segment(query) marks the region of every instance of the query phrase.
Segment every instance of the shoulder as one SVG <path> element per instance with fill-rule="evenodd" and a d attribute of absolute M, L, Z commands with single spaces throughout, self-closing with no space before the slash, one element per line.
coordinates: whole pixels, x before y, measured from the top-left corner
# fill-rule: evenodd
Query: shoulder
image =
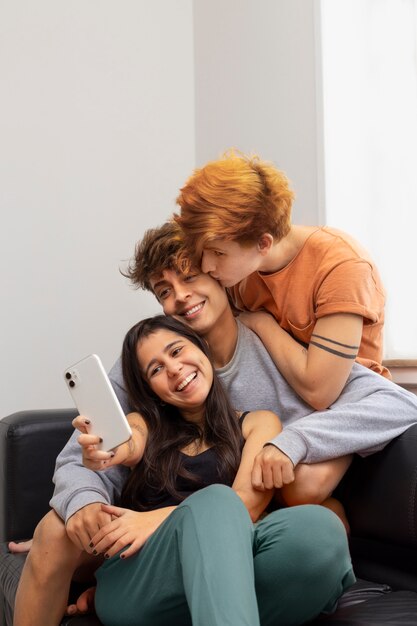
<path fill-rule="evenodd" d="M 240 417 L 244 416 L 242 423 L 242 433 L 245 439 L 249 436 L 249 434 L 255 430 L 262 428 L 263 429 L 268 429 L 272 428 L 276 430 L 280 427 L 280 421 L 277 415 L 271 411 L 267 410 L 255 410 L 240 415 Z"/>
<path fill-rule="evenodd" d="M 119 357 L 114 364 L 110 370 L 108 375 L 111 382 L 122 387 L 124 387 L 124 381 L 122 371 L 122 364 L 121 357 Z"/>
<path fill-rule="evenodd" d="M 319 251 L 325 256 L 318 257 L 318 260 L 325 263 L 332 259 L 338 262 L 345 260 L 357 260 L 366 262 L 371 268 L 376 267 L 368 251 L 351 235 L 341 230 L 327 226 L 322 226 L 313 231 L 307 239 L 303 248 L 302 252 L 306 254 Z"/>
<path fill-rule="evenodd" d="M 238 330 L 238 341 L 237 345 L 236 352 L 243 353 L 246 357 L 250 357 L 253 349 L 258 349 L 260 346 L 262 350 L 266 350 L 257 334 L 237 318 Z M 251 350 L 248 353 L 248 348 Z"/>

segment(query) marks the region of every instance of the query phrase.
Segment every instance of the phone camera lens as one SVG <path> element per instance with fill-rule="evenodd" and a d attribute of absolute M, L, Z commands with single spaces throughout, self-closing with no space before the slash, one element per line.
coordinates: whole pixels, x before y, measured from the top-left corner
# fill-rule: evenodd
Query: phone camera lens
<path fill-rule="evenodd" d="M 75 383 L 72 379 L 69 383 L 70 388 L 71 387 L 74 387 L 75 385 Z"/>
<path fill-rule="evenodd" d="M 66 372 L 65 377 L 66 375 L 66 379 L 71 379 L 71 374 L 70 372 Z"/>

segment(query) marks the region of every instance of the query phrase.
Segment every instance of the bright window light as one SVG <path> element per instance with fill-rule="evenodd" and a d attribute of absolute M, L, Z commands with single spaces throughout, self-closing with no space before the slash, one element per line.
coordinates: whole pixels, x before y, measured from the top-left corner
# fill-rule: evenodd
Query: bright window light
<path fill-rule="evenodd" d="M 385 341 L 385 358 L 417 359 L 417 0 L 322 0 L 320 4 L 322 45 L 323 114 L 324 123 L 325 218 L 326 224 L 345 230 L 354 236 L 370 251 L 380 270 L 387 293 Z"/>

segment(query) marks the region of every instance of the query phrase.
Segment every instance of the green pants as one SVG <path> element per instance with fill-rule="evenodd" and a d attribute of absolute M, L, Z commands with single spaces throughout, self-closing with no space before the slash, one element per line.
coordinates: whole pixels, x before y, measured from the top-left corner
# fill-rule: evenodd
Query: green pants
<path fill-rule="evenodd" d="M 116 556 L 104 563 L 97 571 L 96 611 L 105 626 L 279 626 L 288 626 L 305 623 L 323 611 L 331 611 L 341 593 L 355 581 L 352 569 L 344 527 L 335 515 L 323 507 L 310 505 L 288 508 L 273 512 L 254 526 L 246 509 L 239 497 L 227 486 L 213 485 L 190 496 L 169 516 L 138 553 L 125 560 Z"/>

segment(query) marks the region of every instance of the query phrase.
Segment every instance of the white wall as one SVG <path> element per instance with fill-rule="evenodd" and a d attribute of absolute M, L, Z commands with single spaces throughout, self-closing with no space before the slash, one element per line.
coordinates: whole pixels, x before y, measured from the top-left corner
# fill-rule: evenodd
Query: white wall
<path fill-rule="evenodd" d="M 255 152 L 262 158 L 270 160 L 287 173 L 296 192 L 293 218 L 296 223 L 319 224 L 322 215 L 321 198 L 322 177 L 320 152 L 321 139 L 320 77 L 316 72 L 317 49 L 316 24 L 316 3 L 312 0 L 199 0 L 194 0 L 196 117 L 196 160 L 198 165 L 219 157 L 226 148 L 234 146 L 245 152 Z"/>
<path fill-rule="evenodd" d="M 18 0 L 6 1 L 0 7 L 0 136 L 0 281 L 2 298 L 0 341 L 1 415 L 27 408 L 70 406 L 70 401 L 60 375 L 66 366 L 92 351 L 99 353 L 108 369 L 118 354 L 124 332 L 137 319 L 160 310 L 150 295 L 132 291 L 117 269 L 147 228 L 161 223 L 172 212 L 177 191 L 193 169 L 232 146 L 270 160 L 286 171 L 297 194 L 293 217 L 295 222 L 317 224 L 322 217 L 321 119 L 320 76 L 317 72 L 316 0 L 127 0 L 120 4 L 109 0 Z"/>
<path fill-rule="evenodd" d="M 109 0 L 18 0 L 4 1 L 0 8 L 0 294 L 0 412 L 2 416 L 21 409 L 72 406 L 61 377 L 65 367 L 92 351 L 99 353 L 108 369 L 119 353 L 124 332 L 138 319 L 159 310 L 151 295 L 132 291 L 117 270 L 122 261 L 132 255 L 134 244 L 146 228 L 162 223 L 173 210 L 178 187 L 194 167 L 194 104 L 192 0 L 124 0 L 123 4 Z"/>

